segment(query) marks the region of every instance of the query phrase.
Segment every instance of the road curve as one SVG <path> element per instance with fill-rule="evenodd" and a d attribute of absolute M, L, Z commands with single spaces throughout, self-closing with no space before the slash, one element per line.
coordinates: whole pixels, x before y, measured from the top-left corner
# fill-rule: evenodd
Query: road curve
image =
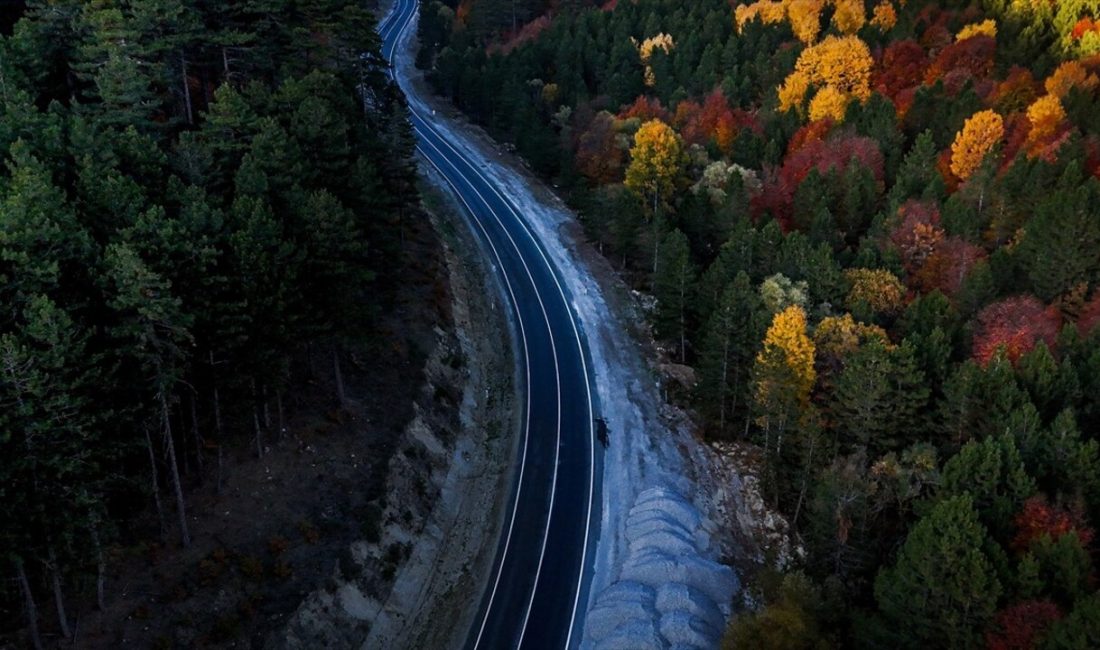
<path fill-rule="evenodd" d="M 466 216 L 483 243 L 506 291 L 518 340 L 516 348 L 526 395 L 522 436 L 502 534 L 484 595 L 466 641 L 466 649 L 479 650 L 514 648 L 575 648 L 579 645 L 599 527 L 599 485 L 595 478 L 602 475 L 602 447 L 595 441 L 593 396 L 588 349 L 582 325 L 559 273 L 538 237 L 514 202 L 479 169 L 469 143 L 437 123 L 434 112 L 421 107 L 427 104 L 415 100 L 416 89 L 398 76 L 395 56 L 410 56 L 402 45 L 416 19 L 417 0 L 399 0 L 377 29 L 383 40 L 383 53 L 393 66 L 391 72 L 408 97 L 421 160 L 435 168 L 466 208 Z"/>

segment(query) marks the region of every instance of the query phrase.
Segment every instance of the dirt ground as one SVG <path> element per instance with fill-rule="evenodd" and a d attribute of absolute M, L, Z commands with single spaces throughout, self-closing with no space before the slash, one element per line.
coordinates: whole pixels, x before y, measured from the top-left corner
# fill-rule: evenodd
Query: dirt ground
<path fill-rule="evenodd" d="M 247 434 L 239 447 L 223 449 L 222 490 L 217 491 L 216 452 L 207 450 L 202 475 L 193 467 L 186 479 L 188 512 L 193 544 L 182 550 L 175 540 L 136 543 L 110 548 L 106 612 L 96 612 L 90 598 L 71 598 L 68 612 L 77 625 L 74 646 L 90 648 L 261 647 L 272 630 L 281 629 L 303 599 L 329 577 L 354 540 L 379 538 L 385 525 L 387 472 L 407 425 L 419 410 L 434 408 L 456 420 L 458 386 L 439 386 L 424 396 L 426 365 L 439 346 L 454 341 L 451 291 L 442 246 L 427 217 L 411 222 L 401 260 L 380 283 L 401 279 L 399 292 L 383 298 L 380 334 L 346 354 L 343 372 L 351 407 L 346 411 L 337 410 L 328 349 L 313 350 L 314 377 L 297 386 L 286 401 L 288 429 L 280 434 L 273 425 L 265 434 L 265 456 L 259 460 Z M 398 557 L 389 557 L 382 568 L 392 576 Z M 121 537 L 137 537 L 126 530 Z"/>

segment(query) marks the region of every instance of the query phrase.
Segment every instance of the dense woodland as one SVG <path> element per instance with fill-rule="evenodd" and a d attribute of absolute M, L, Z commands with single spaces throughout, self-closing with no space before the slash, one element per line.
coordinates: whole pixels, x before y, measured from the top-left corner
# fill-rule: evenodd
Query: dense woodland
<path fill-rule="evenodd" d="M 412 137 L 401 94 L 386 76 L 373 16 L 363 3 L 343 0 L 250 0 L 232 3 L 179 0 L 96 2 L 32 0 L 5 4 L 0 54 L 0 523 L 0 561 L 5 579 L 0 595 L 0 619 L 8 629 L 26 624 L 30 643 L 73 633 L 64 605 L 73 598 L 110 600 L 112 586 L 103 582 L 106 546 L 158 533 L 186 547 L 188 486 L 221 479 L 221 448 L 238 440 L 263 456 L 266 438 L 282 430 L 286 391 L 308 371 L 336 376 L 334 402 L 344 399 L 340 379 L 342 351 L 371 336 L 378 285 L 415 197 Z"/>
<path fill-rule="evenodd" d="M 760 0 L 748 6 L 719 0 L 612 0 L 595 7 L 517 0 L 434 1 L 421 4 L 419 64 L 439 90 L 559 185 L 580 212 L 592 238 L 633 283 L 655 295 L 654 330 L 677 360 L 696 369 L 698 382 L 683 394 L 712 440 L 750 440 L 760 451 L 766 497 L 788 517 L 807 553 L 780 575 L 762 573 L 756 588 L 763 605 L 732 622 L 726 644 L 738 648 L 909 647 L 1100 648 L 1100 594 L 1097 590 L 1095 526 L 1100 522 L 1100 29 L 1097 1 Z"/>

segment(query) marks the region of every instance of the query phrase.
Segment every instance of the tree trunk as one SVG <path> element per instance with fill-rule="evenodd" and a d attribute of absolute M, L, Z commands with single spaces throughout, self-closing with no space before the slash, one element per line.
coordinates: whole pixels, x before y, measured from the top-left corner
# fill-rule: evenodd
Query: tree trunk
<path fill-rule="evenodd" d="M 160 399 L 164 424 L 164 435 L 173 486 L 176 498 L 181 534 L 181 541 L 184 548 L 190 547 L 191 541 L 187 523 L 185 503 L 176 456 L 170 420 L 170 413 L 166 396 L 161 390 Z"/>
<path fill-rule="evenodd" d="M 64 638 L 69 639 L 73 637 L 69 625 L 65 609 L 60 572 L 52 544 L 48 549 L 49 568 L 51 581 L 59 627 Z"/>
<path fill-rule="evenodd" d="M 282 401 L 281 392 L 276 392 L 276 398 L 278 433 L 280 441 L 286 432 L 284 407 Z"/>
<path fill-rule="evenodd" d="M 188 125 L 193 124 L 193 108 L 191 95 L 189 85 L 187 61 L 182 50 L 180 53 L 180 59 L 182 74 L 182 79 L 184 94 L 186 114 Z"/>
<path fill-rule="evenodd" d="M 96 583 L 97 608 L 101 611 L 105 611 L 105 582 L 106 566 L 105 559 L 101 542 L 97 528 L 93 525 L 91 528 L 91 536 L 96 557 L 97 574 Z"/>
<path fill-rule="evenodd" d="M 189 400 L 192 435 L 195 442 L 196 464 L 201 481 L 203 470 L 203 440 L 198 421 L 197 404 L 198 398 L 197 394 L 192 392 Z"/>
<path fill-rule="evenodd" d="M 805 498 L 808 488 L 808 481 L 813 465 L 813 455 L 816 443 L 817 435 L 811 436 L 810 446 L 802 478 L 802 483 L 798 499 L 792 520 L 791 527 L 796 530 L 801 508 Z"/>
<path fill-rule="evenodd" d="M 15 560 L 13 563 L 16 575 L 16 579 L 19 584 L 24 597 L 24 606 L 28 629 L 33 647 L 37 650 L 42 650 L 42 644 L 37 621 L 37 608 L 34 599 L 24 567 L 21 561 Z"/>
<path fill-rule="evenodd" d="M 261 387 L 264 427 L 269 430 L 271 429 L 271 423 L 270 406 L 268 396 L 267 386 L 266 384 Z"/>
<path fill-rule="evenodd" d="M 251 383 L 252 405 L 252 411 L 254 427 L 254 434 L 258 458 L 263 458 L 264 454 L 261 428 L 259 418 L 255 380 L 253 379 Z"/>
<path fill-rule="evenodd" d="M 347 403 L 342 374 L 338 348 L 334 347 L 333 352 L 334 375 L 338 400 L 341 408 L 347 408 Z"/>
<path fill-rule="evenodd" d="M 151 482 L 152 492 L 157 512 L 161 535 L 161 540 L 164 541 L 166 536 L 166 524 L 162 505 L 159 496 L 159 483 L 155 455 L 151 438 L 148 429 L 148 425 L 143 425 L 143 430 L 145 435 L 151 468 Z"/>

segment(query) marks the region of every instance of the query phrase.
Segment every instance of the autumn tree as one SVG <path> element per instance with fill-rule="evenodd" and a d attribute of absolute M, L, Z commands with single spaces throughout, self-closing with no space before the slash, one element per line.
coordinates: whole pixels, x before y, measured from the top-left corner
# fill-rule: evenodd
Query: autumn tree
<path fill-rule="evenodd" d="M 803 50 L 796 63 L 794 71 L 787 78 L 779 90 L 780 110 L 786 111 L 799 107 L 810 87 L 832 87 L 835 93 L 861 101 L 866 101 L 871 95 L 871 74 L 874 64 L 867 45 L 856 36 L 829 36 L 817 44 Z"/>
<path fill-rule="evenodd" d="M 985 365 L 997 352 L 1003 352 L 1007 359 L 1014 362 L 1032 349 L 1040 341 L 1044 341 L 1048 347 L 1053 346 L 1060 326 L 1060 319 L 1057 313 L 1032 296 L 1018 296 L 993 303 L 977 314 L 977 325 L 973 345 L 974 359 Z"/>
<path fill-rule="evenodd" d="M 776 314 L 765 336 L 763 349 L 756 359 L 754 370 L 756 402 L 761 409 L 761 425 L 767 427 L 772 420 L 787 419 L 808 403 L 811 390 L 816 380 L 816 371 L 814 367 L 814 346 L 806 331 L 806 316 L 802 308 L 792 304 Z"/>
<path fill-rule="evenodd" d="M 987 650 L 1028 650 L 1038 647 L 1048 629 L 1064 616 L 1056 605 L 1048 600 L 1020 602 L 1002 609 L 995 617 L 991 628 L 985 635 Z"/>
<path fill-rule="evenodd" d="M 631 161 L 625 173 L 625 185 L 640 196 L 646 199 L 651 208 L 651 219 L 653 223 L 654 272 L 656 268 L 659 243 L 659 212 L 662 202 L 669 202 L 684 168 L 685 158 L 681 139 L 670 126 L 655 118 L 643 124 L 635 136 L 631 154 Z"/>
<path fill-rule="evenodd" d="M 966 180 L 974 173 L 985 159 L 1001 141 L 1004 135 L 1004 124 L 1000 115 L 990 110 L 977 113 L 967 119 L 962 130 L 958 133 L 951 147 L 951 170 L 958 178 Z"/>
<path fill-rule="evenodd" d="M 888 316 L 897 314 L 902 309 L 905 292 L 902 283 L 895 275 L 884 269 L 849 269 L 844 273 L 850 287 L 846 301 L 848 309 L 869 315 L 880 314 Z"/>

